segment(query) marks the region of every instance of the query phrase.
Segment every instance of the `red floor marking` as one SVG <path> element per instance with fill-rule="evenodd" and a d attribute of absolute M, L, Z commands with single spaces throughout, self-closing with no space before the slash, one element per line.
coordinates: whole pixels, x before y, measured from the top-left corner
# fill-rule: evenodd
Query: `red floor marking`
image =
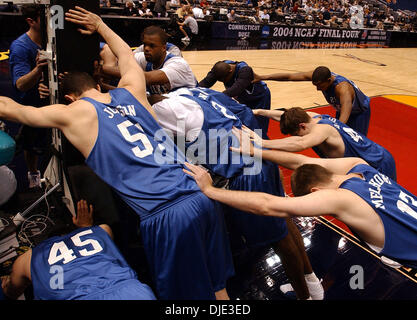
<path fill-rule="evenodd" d="M 375 97 L 371 99 L 371 117 L 368 138 L 381 145 L 391 152 L 396 162 L 398 183 L 417 196 L 417 112 L 416 108 L 397 102 L 381 97 Z M 279 122 L 271 120 L 268 133 L 269 139 L 276 139 L 286 137 L 280 133 Z M 292 195 L 290 182 L 291 170 L 280 167 L 283 175 L 285 189 L 288 195 Z M 329 106 L 313 108 L 310 110 L 321 114 L 328 114 L 335 117 L 335 110 Z M 329 221 L 337 225 L 351 234 L 347 226 L 333 217 L 329 216 L 323 216 Z M 313 157 L 318 157 L 311 149 L 301 152 L 302 154 Z"/>

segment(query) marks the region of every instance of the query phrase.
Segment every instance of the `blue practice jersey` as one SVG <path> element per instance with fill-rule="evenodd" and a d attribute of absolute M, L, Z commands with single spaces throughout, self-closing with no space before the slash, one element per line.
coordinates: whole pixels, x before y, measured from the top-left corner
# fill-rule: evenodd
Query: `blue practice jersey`
<path fill-rule="evenodd" d="M 261 81 L 252 84 L 248 87 L 238 96 L 234 98 L 239 102 L 246 105 L 251 109 L 261 109 L 270 110 L 271 106 L 271 95 L 270 91 L 265 82 Z M 244 67 L 248 67 L 247 63 L 242 61 L 238 62 L 229 60 L 225 60 L 226 63 L 231 64 L 236 64 L 235 72 L 232 79 L 228 82 L 224 84 L 227 89 L 233 86 L 237 79 L 239 70 Z M 261 126 L 261 129 L 267 133 L 269 126 L 269 118 L 260 116 L 255 116 Z"/>
<path fill-rule="evenodd" d="M 335 128 L 339 133 L 343 140 L 345 147 L 344 157 L 358 157 L 363 159 L 370 165 L 384 174 L 395 180 L 396 180 L 396 167 L 394 158 L 385 148 L 372 141 L 362 134 L 357 132 L 338 120 L 328 115 L 321 115 L 313 118 L 320 117 L 318 124 L 328 124 Z M 317 147 L 313 147 L 313 149 L 320 157 L 325 158 L 321 151 Z"/>
<path fill-rule="evenodd" d="M 242 124 L 249 128 L 253 130 L 258 129 L 258 130 L 263 128 L 253 113 L 251 109 L 247 106 L 238 102 L 224 93 L 207 88 L 200 87 L 196 88 L 188 89 L 193 92 L 203 92 L 208 96 L 206 101 L 213 101 L 222 105 L 228 109 L 232 113 L 238 117 Z M 267 132 L 264 130 L 262 130 L 262 137 L 267 140 Z M 258 134 L 261 131 L 257 131 Z"/>
<path fill-rule="evenodd" d="M 147 85 L 147 91 L 151 94 L 162 94 L 170 92 L 171 88 L 170 83 L 165 83 L 167 84 L 157 84 Z M 167 61 L 173 57 L 175 57 L 175 55 L 169 52 L 166 56 L 164 61 L 161 66 L 157 69 L 154 70 L 162 69 L 164 65 L 166 61 Z M 151 62 L 147 62 L 145 70 L 146 72 L 153 71 L 153 63 Z"/>
<path fill-rule="evenodd" d="M 42 242 L 32 249 L 31 266 L 31 275 L 35 299 L 48 300 L 63 300 L 94 299 L 98 294 L 108 290 L 117 292 L 117 286 L 133 282 L 137 286 L 145 288 L 148 292 L 148 296 L 141 296 L 145 299 L 155 299 L 150 289 L 138 281 L 136 273 L 131 269 L 107 233 L 99 225 L 94 227 L 80 228 L 64 236 L 53 237 Z M 125 293 L 125 299 L 139 299 L 137 290 L 132 290 L 130 295 Z"/>
<path fill-rule="evenodd" d="M 359 196 L 371 206 L 380 217 L 383 223 L 385 232 L 385 242 L 381 254 L 401 263 L 406 266 L 417 268 L 417 197 L 399 185 L 394 181 L 368 165 L 361 164 L 356 166 L 349 171 L 349 173 L 359 173 L 363 175 L 364 179 L 356 178 L 351 178 L 343 182 L 340 188 L 350 190 Z"/>
<path fill-rule="evenodd" d="M 15 83 L 23 76 L 32 71 L 36 66 L 36 59 L 38 52 L 41 48 L 31 40 L 29 36 L 25 33 L 15 40 L 12 43 L 10 47 L 9 64 L 10 70 L 10 74 L 14 90 L 15 98 L 19 103 L 26 105 L 30 105 L 38 107 L 42 105 L 42 102 L 38 90 L 38 83 L 28 90 L 23 92 L 18 90 Z"/>
<path fill-rule="evenodd" d="M 188 90 L 189 94 L 180 94 L 183 96 L 197 103 L 201 108 L 204 114 L 204 121 L 199 135 L 195 141 L 186 143 L 187 156 L 191 153 L 197 160 L 197 162 L 202 164 L 210 170 L 215 173 L 226 178 L 230 178 L 243 173 L 244 166 L 250 167 L 254 162 L 253 158 L 230 151 L 230 146 L 239 147 L 239 142 L 232 132 L 233 127 L 241 128 L 242 124 L 238 117 L 228 110 L 222 103 L 210 96 L 209 92 L 205 89 L 196 88 Z"/>
<path fill-rule="evenodd" d="M 109 91 L 112 98 L 111 104 L 104 104 L 89 98 L 82 98 L 93 104 L 96 110 L 98 118 L 98 134 L 96 142 L 86 162 L 101 179 L 114 188 L 124 201 L 131 207 L 144 219 L 149 213 L 182 196 L 191 194 L 200 191 L 193 178 L 183 172 L 185 157 L 177 148 L 172 140 L 166 134 L 153 117 L 137 100 L 130 92 L 122 87 Z"/>
<path fill-rule="evenodd" d="M 264 98 L 269 94 L 269 90 L 265 82 L 261 81 L 253 84 L 250 87 L 245 89 L 243 93 L 236 98 L 239 102 L 245 104 L 249 107 L 253 109 L 270 109 L 270 101 L 268 105 L 261 105 L 259 101 L 265 101 Z M 244 67 L 248 67 L 247 63 L 243 61 L 238 62 L 236 61 L 226 60 L 223 62 L 230 64 L 236 64 L 236 67 L 233 78 L 229 82 L 225 83 L 225 88 L 231 88 L 237 79 L 239 70 Z"/>
<path fill-rule="evenodd" d="M 329 88 L 325 91 L 322 92 L 328 103 L 330 103 L 339 113 L 341 109 L 341 105 L 340 101 L 336 96 L 335 92 L 335 88 L 339 83 L 343 82 L 347 82 L 352 85 L 353 89 L 354 89 L 355 95 L 352 105 L 352 109 L 351 114 L 353 115 L 361 113 L 369 109 L 370 107 L 370 98 L 363 93 L 356 85 L 355 83 L 347 79 L 342 76 L 332 73 L 332 76 L 335 76 L 335 80 Z"/>

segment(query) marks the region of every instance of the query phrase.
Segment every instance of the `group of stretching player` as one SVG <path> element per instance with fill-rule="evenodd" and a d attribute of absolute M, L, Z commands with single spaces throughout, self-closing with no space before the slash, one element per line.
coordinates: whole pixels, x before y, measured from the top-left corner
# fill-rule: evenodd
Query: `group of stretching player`
<path fill-rule="evenodd" d="M 102 69 L 120 77 L 115 88 L 104 93 L 90 75 L 80 72 L 66 73 L 60 88 L 70 105 L 57 104 L 39 108 L 19 104 L 9 98 L 0 97 L 0 118 L 36 127 L 58 128 L 86 159 L 86 164 L 122 198 L 140 216 L 140 232 L 152 278 L 151 289 L 137 280 L 137 276 L 111 244 L 107 227 L 82 227 L 65 236 L 50 238 L 17 259 L 11 275 L 2 281 L 3 293 L 10 298 L 18 297 L 32 282 L 35 298 L 46 299 L 193 299 L 229 299 L 225 282 L 234 275 L 232 253 L 238 244 L 253 247 L 271 245 L 280 258 L 298 299 L 323 299 L 323 288 L 312 270 L 300 234 L 290 217 L 333 215 L 345 224 L 373 250 L 399 264 L 412 267 L 417 265 L 417 198 L 396 183 L 395 161 L 388 151 L 366 137 L 370 115 L 369 99 L 352 82 L 321 67 L 307 73 L 258 76 L 245 63 L 226 60 L 216 63 L 205 79 L 198 83 L 182 58 L 166 52 L 166 38 L 156 26 L 144 31 L 144 51 L 133 53 L 129 46 L 96 15 L 80 7 L 66 12 L 66 21 L 82 26 L 81 32 L 88 35 L 98 32 L 114 57 L 103 62 Z M 311 81 L 337 110 L 336 118 L 307 112 L 301 109 L 271 110 L 269 90 L 263 80 L 290 81 Z M 293 170 L 291 185 L 295 197 L 285 197 L 277 164 Z M 281 131 L 292 136 L 270 141 L 267 136 L 268 122 L 266 117 L 280 121 Z M 50 286 L 52 266 L 59 266 L 65 276 L 62 287 Z M 310 158 L 294 152 L 312 147 L 321 158 Z M 217 81 L 222 81 L 227 89 L 223 93 L 208 89 Z"/>

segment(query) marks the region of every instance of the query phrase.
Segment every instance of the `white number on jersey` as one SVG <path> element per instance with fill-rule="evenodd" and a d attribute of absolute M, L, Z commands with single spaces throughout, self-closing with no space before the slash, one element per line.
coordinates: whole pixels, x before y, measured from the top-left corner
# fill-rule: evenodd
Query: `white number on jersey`
<path fill-rule="evenodd" d="M 417 219 L 417 212 L 411 208 L 408 204 L 410 204 L 417 208 L 417 200 L 416 200 L 412 197 L 401 191 L 399 195 L 400 200 L 397 201 L 397 206 L 400 211 L 408 214 L 414 218 Z"/>
<path fill-rule="evenodd" d="M 139 141 L 141 141 L 143 145 L 144 149 L 141 149 L 137 146 L 131 149 L 135 156 L 139 158 L 143 158 L 149 155 L 151 155 L 154 149 L 147 136 L 143 133 L 144 131 L 142 127 L 139 124 L 133 125 L 133 123 L 127 120 L 117 125 L 119 130 L 122 134 L 125 140 L 132 143 Z M 131 135 L 128 128 L 134 126 L 141 131 L 135 134 Z"/>
<path fill-rule="evenodd" d="M 214 101 L 211 102 L 211 103 L 213 107 L 217 110 L 220 109 L 220 112 L 226 117 L 230 119 L 236 120 L 237 118 L 233 115 L 227 113 L 228 110 L 222 105 Z"/>
<path fill-rule="evenodd" d="M 356 131 L 351 128 L 348 128 L 344 127 L 343 130 L 347 133 L 348 133 L 351 138 L 356 142 L 359 142 L 359 140 L 363 140 L 363 139 Z"/>
<path fill-rule="evenodd" d="M 63 264 L 68 263 L 77 258 L 72 249 L 69 249 L 63 241 L 59 241 L 61 242 L 54 243 L 50 251 L 48 261 L 49 264 L 52 265 L 64 259 Z M 93 239 L 86 239 L 82 241 L 80 237 L 94 232 L 90 228 L 77 234 L 70 238 L 76 247 L 82 247 L 90 245 L 94 248 L 91 250 L 83 249 L 78 251 L 81 256 L 90 256 L 102 251 L 103 249 L 99 242 Z"/>

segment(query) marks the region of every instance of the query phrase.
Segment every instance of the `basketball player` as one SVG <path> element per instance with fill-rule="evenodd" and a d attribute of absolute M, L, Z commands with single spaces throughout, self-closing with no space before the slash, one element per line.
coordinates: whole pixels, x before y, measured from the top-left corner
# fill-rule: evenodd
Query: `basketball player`
<path fill-rule="evenodd" d="M 164 30 L 157 26 L 149 26 L 143 30 L 143 37 L 144 51 L 135 53 L 134 56 L 137 62 L 145 73 L 147 89 L 150 94 L 163 94 L 182 87 L 195 87 L 198 83 L 188 63 L 181 57 L 167 52 L 167 35 Z M 103 68 L 103 72 L 116 77 L 121 76 L 117 67 L 114 67 L 114 58 L 105 57 Z"/>
<path fill-rule="evenodd" d="M 204 196 L 191 178 L 183 173 L 183 165 L 175 161 L 175 157 L 184 158 L 183 154 L 176 149 L 172 140 L 167 139 L 163 144 L 155 140 L 156 131 L 163 130 L 158 124 L 153 110 L 147 101 L 143 71 L 138 65 L 129 46 L 96 15 L 78 6 L 66 13 L 66 20 L 81 25 L 80 32 L 87 35 L 97 32 L 101 35 L 118 59 L 121 76 L 118 88 L 107 93 L 101 93 L 93 79 L 85 73 L 68 73 L 63 80 L 62 91 L 66 99 L 73 101 L 69 106 L 53 105 L 38 109 L 21 105 L 5 97 L 0 97 L 0 117 L 40 127 L 55 127 L 61 130 L 66 137 L 84 156 L 87 164 L 100 178 L 114 189 L 120 196 L 140 217 L 140 225 L 143 244 L 155 285 L 157 297 L 161 299 L 227 299 L 226 281 L 234 272 L 231 253 L 220 205 Z M 158 162 L 157 154 L 166 151 L 166 162 Z"/>
<path fill-rule="evenodd" d="M 311 81 L 316 86 L 317 90 L 322 92 L 327 101 L 336 109 L 336 118 L 364 136 L 367 136 L 371 112 L 370 107 L 370 98 L 361 91 L 353 81 L 349 80 L 342 76 L 331 72 L 327 67 L 321 66 L 312 71 L 289 74 L 285 73 L 280 73 L 268 75 L 255 75 L 255 81 L 265 81 L 269 80 L 280 81 Z"/>
<path fill-rule="evenodd" d="M 262 140 L 262 146 L 266 148 L 284 150 L 282 151 L 298 152 L 306 149 L 311 148 L 322 158 L 358 157 L 363 159 L 370 165 L 396 182 L 396 165 L 393 157 L 388 150 L 377 144 L 340 121 L 327 115 L 322 115 L 312 112 L 307 112 L 300 108 L 296 107 L 285 111 L 277 110 L 254 110 L 255 114 L 267 116 L 272 118 L 280 122 L 281 133 L 293 135 L 282 139 L 268 140 Z M 255 133 L 250 133 L 253 138 Z"/>
<path fill-rule="evenodd" d="M 180 48 L 179 48 L 175 45 L 173 43 L 167 42 L 166 45 L 166 50 L 168 54 L 170 53 L 176 56 L 182 57 L 182 54 Z M 141 45 L 133 51 L 134 53 L 135 54 L 140 52 L 144 52 L 144 46 L 143 44 Z"/>
<path fill-rule="evenodd" d="M 17 299 L 29 285 L 33 284 L 33 292 L 35 300 L 156 300 L 152 290 L 145 284 L 138 280 L 135 271 L 131 269 L 115 245 L 112 239 L 112 232 L 109 226 L 105 224 L 97 226 L 92 226 L 93 207 L 88 208 L 86 200 L 82 200 L 77 203 L 77 215 L 73 222 L 77 229 L 64 236 L 56 236 L 45 240 L 16 259 L 11 274 L 2 278 L 2 289 L 6 297 L 10 299 Z"/>
<path fill-rule="evenodd" d="M 417 198 L 394 181 L 370 166 L 363 160 L 359 158 L 345 158 L 331 159 L 311 158 L 304 155 L 274 150 L 262 150 L 262 158 L 272 161 L 290 169 L 295 169 L 291 179 L 292 190 L 296 197 L 279 197 L 265 193 L 225 190 L 216 188 L 211 185 L 211 177 L 203 169 L 191 164 L 187 164 L 189 169 L 187 173 L 194 177 L 204 194 L 213 199 L 223 203 L 258 215 L 282 217 L 293 216 L 312 216 L 329 215 L 333 216 L 347 225 L 355 235 L 368 244 L 369 248 L 381 256 L 381 260 L 388 265 L 398 268 L 402 265 L 413 268 L 417 268 Z M 237 152 L 254 153 L 252 146 L 252 150 L 232 149 Z"/>
<path fill-rule="evenodd" d="M 233 144 L 231 140 L 233 127 L 241 127 L 241 121 L 230 109 L 240 110 L 240 115 L 247 114 L 243 118 L 248 125 L 253 125 L 252 129 L 260 129 L 250 109 L 246 106 L 238 103 L 226 95 L 207 88 L 194 88 L 192 89 L 180 89 L 168 94 L 169 98 L 160 97 L 160 101 L 153 104 L 152 107 L 158 117 L 160 125 L 171 132 L 177 137 L 177 145 L 183 144 L 188 161 L 199 163 L 215 174 L 228 179 L 228 188 L 234 190 L 256 191 L 265 192 L 279 196 L 285 195 L 281 182 L 278 167 L 270 161 L 258 161 L 254 163 L 253 159 L 246 156 L 242 157 L 228 149 Z M 229 234 L 232 239 L 244 238 L 246 247 L 254 247 L 271 244 L 274 250 L 280 257 L 287 275 L 292 283 L 298 299 L 308 299 L 319 300 L 323 299 L 323 289 L 312 269 L 297 227 L 293 223 L 291 219 L 284 219 L 268 217 L 259 217 L 230 207 L 225 210 L 225 215 Z M 185 137 L 185 142 L 179 142 L 179 137 Z"/>
<path fill-rule="evenodd" d="M 264 82 L 252 83 L 254 79 L 254 73 L 251 67 L 244 61 L 238 61 L 224 60 L 216 63 L 204 79 L 199 82 L 198 86 L 203 87 L 210 88 L 218 81 L 223 82 L 226 90 L 222 92 L 230 97 L 231 97 L 236 99 L 239 103 L 247 105 L 250 109 L 263 109 L 270 110 L 271 98 L 270 90 Z M 269 119 L 260 117 L 256 117 L 263 131 L 268 132 Z"/>

